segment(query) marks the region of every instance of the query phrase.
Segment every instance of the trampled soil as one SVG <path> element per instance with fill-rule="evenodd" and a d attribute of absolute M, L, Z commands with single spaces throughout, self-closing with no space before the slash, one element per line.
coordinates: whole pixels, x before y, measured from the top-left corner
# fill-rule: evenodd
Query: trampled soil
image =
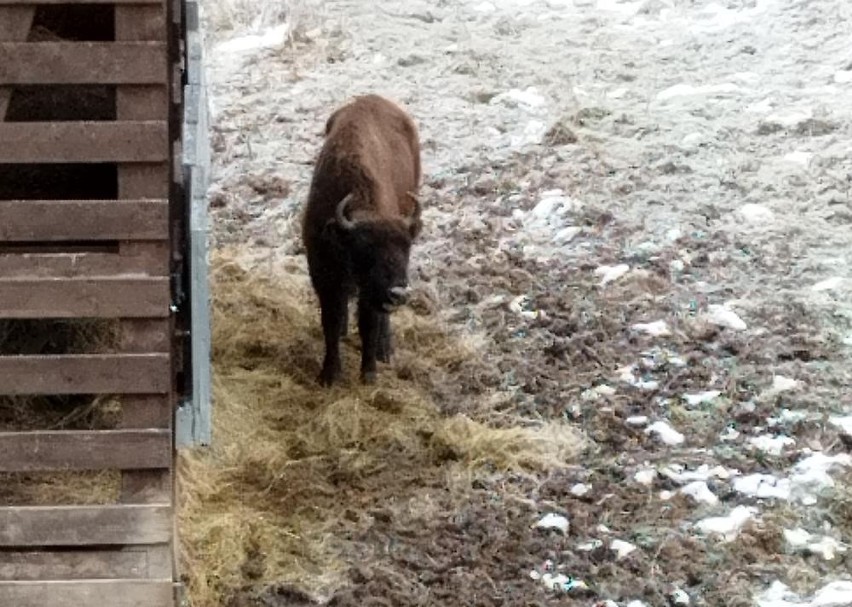
<path fill-rule="evenodd" d="M 320 558 L 292 579 L 276 579 L 261 545 L 218 591 L 230 605 L 455 606 L 686 604 L 734 607 L 750 605 L 777 580 L 805 599 L 833 581 L 850 580 L 849 461 L 852 399 L 848 354 L 852 340 L 850 206 L 850 107 L 839 102 L 852 92 L 845 25 L 852 8 L 843 1 L 553 0 L 388 2 L 328 2 L 290 6 L 291 41 L 262 48 L 239 35 L 241 14 L 213 4 L 207 10 L 216 164 L 211 199 L 214 244 L 265 281 L 291 275 L 306 289 L 299 220 L 326 116 L 352 95 L 375 91 L 404 103 L 419 123 L 423 137 L 425 232 L 411 259 L 416 301 L 397 323 L 398 357 L 381 371 L 387 386 L 424 395 L 443 419 L 463 415 L 498 429 L 569 423 L 589 439 L 583 454 L 551 471 L 527 465 L 496 466 L 485 459 L 461 468 L 460 443 L 432 438 L 419 477 L 410 463 L 327 480 L 349 511 L 303 541 L 320 541 L 336 557 L 325 566 Z M 256 364 L 311 395 L 321 349 L 316 305 L 308 296 L 290 303 L 309 330 L 256 349 Z M 792 547 L 784 532 L 800 528 L 840 543 L 830 559 Z M 751 517 L 724 539 L 701 531 L 697 522 L 754 507 Z M 532 528 L 548 512 L 568 517 L 568 534 Z M 560 572 L 589 586 L 548 590 L 541 581 Z M 753 492 L 744 481 L 757 474 L 790 496 Z M 320 411 L 341 399 L 316 393 L 314 406 Z M 217 498 L 213 491 L 191 510 L 196 518 Z M 812 474 L 816 453 L 835 458 Z M 232 352 L 221 350 L 217 364 L 228 366 Z M 367 443 L 352 446 L 354 454 L 370 455 Z M 274 524 L 291 533 L 286 512 Z M 222 439 L 209 456 L 232 446 Z M 357 357 L 356 335 L 347 357 Z"/>

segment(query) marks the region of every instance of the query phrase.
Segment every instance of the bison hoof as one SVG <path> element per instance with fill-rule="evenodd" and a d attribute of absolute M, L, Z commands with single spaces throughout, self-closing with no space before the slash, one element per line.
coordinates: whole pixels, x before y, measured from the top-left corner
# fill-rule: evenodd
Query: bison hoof
<path fill-rule="evenodd" d="M 367 385 L 371 385 L 375 384 L 377 379 L 377 375 L 376 371 L 361 372 L 361 380 L 363 384 Z"/>
<path fill-rule="evenodd" d="M 380 347 L 377 353 L 377 359 L 378 361 L 386 364 L 390 363 L 392 355 L 392 349 L 389 347 Z"/>
<path fill-rule="evenodd" d="M 319 384 L 325 387 L 329 387 L 335 383 L 340 377 L 341 373 L 339 369 L 329 368 L 323 368 L 318 377 L 317 380 Z"/>

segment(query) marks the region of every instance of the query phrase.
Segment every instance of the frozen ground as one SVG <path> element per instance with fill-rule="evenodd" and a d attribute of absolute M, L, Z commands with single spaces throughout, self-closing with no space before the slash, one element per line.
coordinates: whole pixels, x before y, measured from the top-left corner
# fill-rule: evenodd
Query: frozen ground
<path fill-rule="evenodd" d="M 211 199 L 214 245 L 248 245 L 245 264 L 305 271 L 297 227 L 322 129 L 329 112 L 353 95 L 374 91 L 403 102 L 421 126 L 424 162 L 425 235 L 414 251 L 415 311 L 481 343 L 481 360 L 448 370 L 445 380 L 427 386 L 444 411 L 478 414 L 497 403 L 504 424 L 564 417 L 582 428 L 593 444 L 578 469 L 550 477 L 480 478 L 461 507 L 466 522 L 423 523 L 419 534 L 385 520 L 360 540 L 369 545 L 391 542 L 334 599 L 336 605 L 666 605 L 852 606 L 852 492 L 852 394 L 848 362 L 852 339 L 852 206 L 852 56 L 848 47 L 852 5 L 842 0 L 508 0 L 409 2 L 318 1 L 282 15 L 297 27 L 275 26 L 276 14 L 265 15 L 271 29 L 235 27 L 216 6 L 209 9 L 209 76 L 214 107 L 216 165 Z M 525 497 L 495 514 L 508 485 Z"/>

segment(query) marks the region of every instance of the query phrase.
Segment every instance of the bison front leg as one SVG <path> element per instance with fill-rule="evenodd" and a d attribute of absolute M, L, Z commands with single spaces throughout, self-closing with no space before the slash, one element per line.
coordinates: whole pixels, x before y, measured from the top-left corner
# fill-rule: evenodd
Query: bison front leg
<path fill-rule="evenodd" d="M 380 334 L 380 316 L 366 300 L 360 298 L 358 308 L 358 318 L 362 349 L 361 370 L 361 379 L 364 384 L 375 384 L 377 373 L 377 358 Z"/>
<path fill-rule="evenodd" d="M 320 294 L 321 315 L 325 344 L 325 356 L 321 372 L 318 378 L 319 383 L 324 386 L 330 386 L 340 378 L 342 367 L 340 353 L 340 341 L 347 310 L 345 294 L 329 292 Z"/>
<path fill-rule="evenodd" d="M 387 313 L 380 314 L 377 359 L 381 362 L 389 364 L 393 353 L 392 340 L 392 335 L 390 323 L 390 315 Z"/>

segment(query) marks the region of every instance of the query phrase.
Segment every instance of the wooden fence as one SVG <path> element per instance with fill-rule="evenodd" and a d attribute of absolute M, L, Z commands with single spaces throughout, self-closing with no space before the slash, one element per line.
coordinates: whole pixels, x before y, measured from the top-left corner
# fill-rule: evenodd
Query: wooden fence
<path fill-rule="evenodd" d="M 121 401 L 119 425 L 105 430 L 58 430 L 49 428 L 0 433 L 0 473 L 121 470 L 119 502 L 106 505 L 41 505 L 0 507 L 0 605 L 19 607 L 173 607 L 176 600 L 174 497 L 174 413 L 184 371 L 185 348 L 181 337 L 188 321 L 175 302 L 176 283 L 185 284 L 187 215 L 178 166 L 182 107 L 180 10 L 164 0 L 0 0 L 0 319 L 114 319 L 119 327 L 117 348 L 107 353 L 11 354 L 0 356 L 0 395 L 112 395 Z"/>

